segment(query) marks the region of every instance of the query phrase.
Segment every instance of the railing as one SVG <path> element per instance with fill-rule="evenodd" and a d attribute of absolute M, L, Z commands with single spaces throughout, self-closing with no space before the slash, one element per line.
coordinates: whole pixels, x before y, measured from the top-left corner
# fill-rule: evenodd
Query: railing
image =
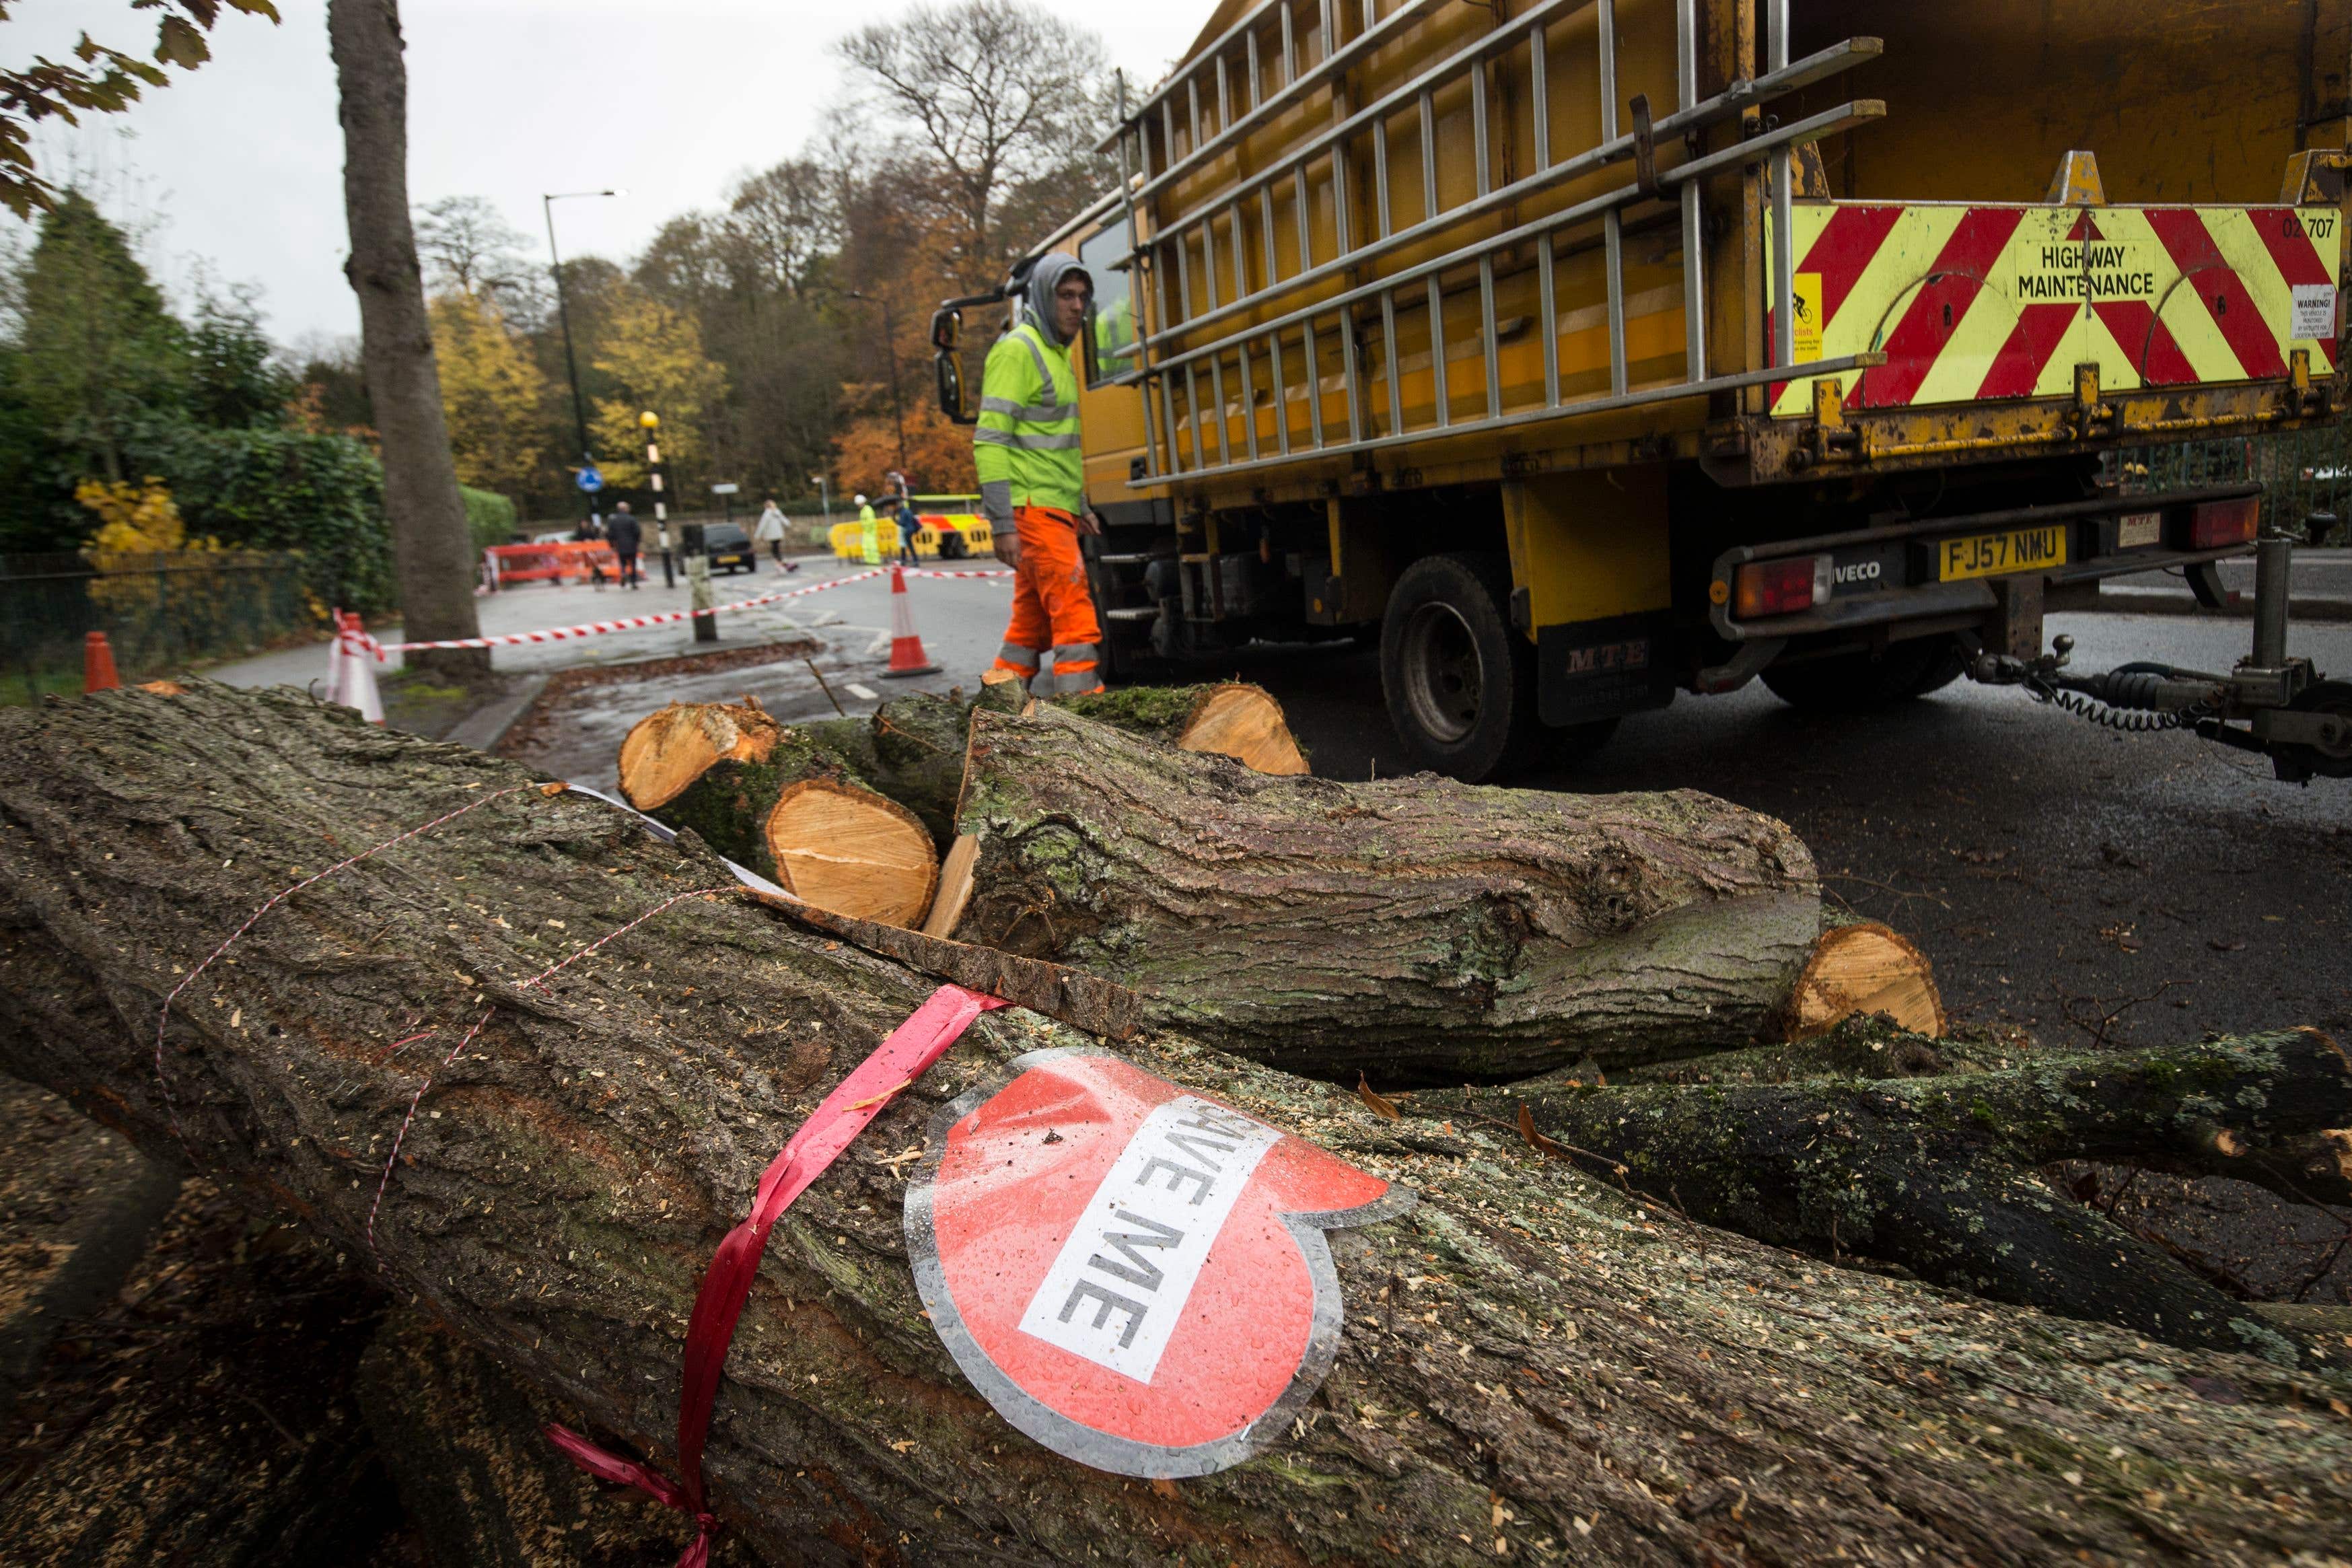
<path fill-rule="evenodd" d="M 1884 114 L 1883 104 L 1863 99 L 1661 169 L 1659 150 L 1876 56 L 1878 41 L 1858 37 L 1790 62 L 1787 0 L 1770 0 L 1768 72 L 1702 100 L 1697 92 L 1697 0 L 1675 6 L 1677 109 L 1653 122 L 1638 98 L 1630 132 L 1620 125 L 1614 0 L 1540 0 L 1189 210 L 1152 227 L 1128 256 L 1132 276 L 1150 279 L 1152 319 L 1120 384 L 1138 385 L 1145 401 L 1146 469 L 1150 479 L 1200 478 L 1265 468 L 1310 457 L 1370 451 L 1441 433 L 1476 432 L 1792 378 L 1790 149 Z M 1359 0 L 1357 35 L 1334 47 L 1338 0 L 1318 0 L 1318 58 L 1305 62 L 1290 0 L 1267 0 L 1126 115 L 1117 135 L 1131 237 L 1142 233 L 1140 207 L 1368 55 L 1437 7 L 1415 2 L 1377 18 L 1374 0 Z M 1701 180 L 1770 161 L 1775 338 L 1766 368 L 1710 374 L 1706 362 Z M 1671 383 L 1633 387 L 1628 368 L 1624 250 L 1625 210 L 1643 202 L 1674 206 L 1683 258 L 1684 374 Z M 1562 231 L 1599 223 L 1609 340 L 1607 392 L 1563 397 L 1555 276 Z M 1547 29 L 1588 8 L 1597 11 L 1601 139 L 1593 148 L 1559 159 L 1551 144 Z M 1523 245 L 1534 248 L 1543 356 L 1540 402 L 1507 410 L 1500 378 L 1497 260 Z M 1629 161 L 1634 181 L 1353 287 L 1346 282 L 1386 257 Z M 1520 47 L 1526 50 L 1535 166 L 1523 178 L 1493 183 L 1488 67 Z M 1485 385 L 1484 412 L 1456 418 L 1446 383 L 1444 273 L 1475 268 Z M 1475 189 L 1468 199 L 1439 210 L 1437 95 L 1466 78 L 1475 137 Z M 1406 428 L 1396 329 L 1401 309 L 1426 313 L 1433 396 L 1428 423 Z M 1402 228 L 1391 224 L 1388 125 L 1404 112 L 1418 118 L 1423 216 Z M 1368 236 L 1351 201 L 1349 166 L 1355 142 L 1370 139 L 1374 205 Z M 1377 314 L 1386 406 L 1373 409 L 1358 329 Z M 1317 260 L 1308 187 L 1315 169 L 1330 193 L 1331 255 Z M 1283 274 L 1276 238 L 1276 192 L 1286 184 L 1296 216 L 1297 267 Z M 1279 26 L 1278 83 L 1262 92 L 1261 35 Z M 1255 207 L 1262 287 L 1251 288 L 1244 205 Z M 1867 366 L 1877 354 L 1807 363 L 1806 376 Z M 1271 441 L 1259 439 L 1259 375 L 1272 391 Z M 1292 427 L 1292 365 L 1297 365 L 1306 428 Z M 1202 342 L 1204 330 L 1267 310 L 1277 312 Z M 1196 310 L 1192 256 L 1198 247 L 1205 307 Z M 1344 437 L 1324 408 L 1333 396 L 1344 401 Z M 1247 81 L 1237 101 L 1231 64 L 1237 50 Z M 1327 283 L 1339 291 L 1297 305 L 1299 294 Z M 1336 374 L 1326 374 L 1325 343 L 1336 346 Z M 1237 439 L 1228 384 L 1239 393 Z M 1220 260 L 1219 225 L 1231 238 Z"/>
<path fill-rule="evenodd" d="M 0 692 L 7 700 L 31 700 L 44 692 L 79 690 L 84 637 L 90 631 L 106 631 L 120 672 L 126 679 L 180 668 L 190 663 L 251 653 L 316 629 L 320 623 L 304 580 L 302 556 L 293 552 L 194 552 L 122 553 L 92 552 L 0 556 Z"/>

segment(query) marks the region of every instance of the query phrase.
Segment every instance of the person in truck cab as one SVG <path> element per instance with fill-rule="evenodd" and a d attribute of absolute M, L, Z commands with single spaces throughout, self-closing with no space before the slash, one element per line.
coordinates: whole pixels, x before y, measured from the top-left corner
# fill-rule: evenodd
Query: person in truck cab
<path fill-rule="evenodd" d="M 1045 694 L 1061 696 L 1102 690 L 1098 664 L 1100 632 L 1078 541 L 1102 530 L 1086 498 L 1073 347 L 1085 329 L 1093 280 L 1074 258 L 1055 252 L 1041 258 L 1031 270 L 1019 322 L 992 347 L 985 364 L 975 439 L 975 463 L 997 558 L 1016 571 L 1012 616 L 993 669 L 1029 682 L 1039 674 L 1041 655 L 1051 652 L 1055 670 Z"/>

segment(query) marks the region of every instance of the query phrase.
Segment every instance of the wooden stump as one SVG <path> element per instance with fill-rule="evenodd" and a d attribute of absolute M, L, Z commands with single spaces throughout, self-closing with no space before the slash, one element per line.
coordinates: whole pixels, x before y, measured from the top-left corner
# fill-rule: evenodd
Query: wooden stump
<path fill-rule="evenodd" d="M 651 813 L 670 803 L 720 762 L 756 763 L 767 761 L 782 728 L 751 697 L 741 704 L 691 704 L 675 701 L 641 721 L 625 737 L 618 756 L 618 784 L 625 799 L 639 810 Z"/>
<path fill-rule="evenodd" d="M 785 785 L 768 816 L 763 834 L 777 881 L 799 898 L 835 912 L 898 926 L 914 926 L 929 910 L 939 881 L 939 860 L 928 831 L 912 812 L 884 796 L 827 779 L 808 779 Z"/>
<path fill-rule="evenodd" d="M 1910 941 L 1883 924 L 1864 921 L 1832 927 L 1822 934 L 1794 984 L 1781 1021 L 1780 1037 L 1790 1041 L 1812 1038 L 1853 1015 L 1886 1014 L 1904 1030 L 1932 1038 L 1943 1037 L 1948 1022 L 1929 962 Z"/>
<path fill-rule="evenodd" d="M 1276 700 L 1261 688 L 1250 683 L 1230 682 L 1186 688 L 1136 687 L 1059 700 L 1055 704 L 1094 721 L 1165 742 L 1180 750 L 1228 756 L 1256 772 L 1281 776 L 1307 774 L 1310 770 Z"/>

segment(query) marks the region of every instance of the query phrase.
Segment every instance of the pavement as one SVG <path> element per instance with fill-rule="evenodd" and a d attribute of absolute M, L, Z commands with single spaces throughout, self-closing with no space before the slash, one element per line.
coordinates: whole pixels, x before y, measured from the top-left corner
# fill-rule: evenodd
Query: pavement
<path fill-rule="evenodd" d="M 1570 793 L 1697 787 L 1781 817 L 1813 848 L 1830 900 L 1906 931 L 1927 952 L 1958 1022 L 2024 1024 L 2048 1038 L 2154 1041 L 2304 1024 L 2352 1033 L 2352 780 L 2280 784 L 2264 760 L 2179 733 L 2123 735 L 2035 702 L 2020 691 L 1960 684 L 1893 712 L 1866 719 L 1798 713 L 1758 685 L 1626 720 L 1612 742 L 1581 763 L 1520 782 Z M 909 579 L 919 631 L 941 673 L 902 684 L 882 679 L 889 647 L 887 578 L 720 618 L 724 648 L 823 644 L 808 654 L 759 654 L 739 668 L 629 676 L 615 667 L 697 651 L 685 626 L 496 651 L 500 671 L 608 668 L 616 679 L 551 699 L 515 753 L 579 783 L 608 786 L 619 735 L 661 701 L 754 696 L 787 721 L 866 711 L 904 688 L 971 687 L 1001 640 L 1008 595 L 1004 581 Z M 1281 700 L 1319 775 L 1349 780 L 1392 776 L 1412 765 L 1390 729 L 1370 647 L 1249 649 L 1177 678 L 1255 679 Z M 2142 658 L 2226 669 L 2247 650 L 2242 619 L 2108 612 L 2052 616 L 2049 630 L 2075 637 L 2074 668 L 2089 670 Z M 520 590 L 481 601 L 486 632 L 554 626 L 685 604 L 677 591 Z M 2352 621 L 2297 620 L 2289 647 L 2352 679 Z M 214 674 L 244 684 L 323 677 L 324 647 L 242 662 Z M 720 600 L 844 576 L 856 568 L 817 559 L 793 575 L 724 580 Z M 2352 571 L 2352 552 L 2299 552 L 2297 578 L 2332 594 Z"/>
<path fill-rule="evenodd" d="M 2242 596 L 2242 603 L 2215 612 L 2199 605 L 2179 573 L 2159 571 L 2128 574 L 2104 581 L 2099 609 L 2106 613 L 2182 614 L 2221 617 L 2251 616 L 2255 573 L 2252 558 L 2221 562 L 2221 573 L 2225 587 Z M 2300 547 L 2294 552 L 2290 600 L 2294 614 L 2314 619 L 2352 620 L 2352 549 Z"/>

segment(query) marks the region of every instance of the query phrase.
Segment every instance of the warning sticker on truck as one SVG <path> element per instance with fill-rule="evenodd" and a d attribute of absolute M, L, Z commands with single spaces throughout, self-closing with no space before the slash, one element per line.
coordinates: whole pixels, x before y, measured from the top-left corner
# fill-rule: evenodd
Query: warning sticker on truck
<path fill-rule="evenodd" d="M 2332 208 L 2180 206 L 2063 207 L 1811 202 L 1793 209 L 1798 289 L 1792 322 L 1797 363 L 1878 350 L 1886 363 L 1843 377 L 1845 406 L 1860 409 L 2068 395 L 2076 364 L 2097 363 L 2105 391 L 2284 378 L 2294 351 L 2308 351 L 2314 377 L 2333 374 L 2337 343 L 2336 285 L 2343 261 L 2339 215 Z M 1811 411 L 1811 384 L 1802 379 L 1773 385 L 1772 413 L 1799 417 Z"/>

